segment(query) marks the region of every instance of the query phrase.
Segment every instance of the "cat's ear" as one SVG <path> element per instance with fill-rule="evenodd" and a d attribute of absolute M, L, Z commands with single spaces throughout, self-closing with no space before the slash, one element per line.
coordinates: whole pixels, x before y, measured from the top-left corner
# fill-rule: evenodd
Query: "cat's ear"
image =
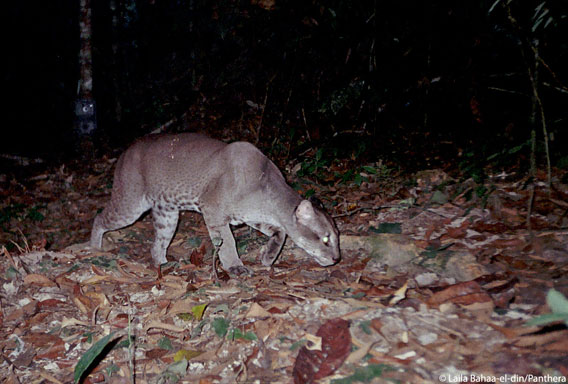
<path fill-rule="evenodd" d="M 311 202 L 308 200 L 302 200 L 302 202 L 297 206 L 295 211 L 295 215 L 297 219 L 301 224 L 306 225 L 313 219 L 315 214 L 314 209 Z"/>
<path fill-rule="evenodd" d="M 323 204 L 321 200 L 320 200 L 314 195 L 313 195 L 309 197 L 309 201 L 313 204 L 312 205 L 321 209 L 325 209 Z"/>

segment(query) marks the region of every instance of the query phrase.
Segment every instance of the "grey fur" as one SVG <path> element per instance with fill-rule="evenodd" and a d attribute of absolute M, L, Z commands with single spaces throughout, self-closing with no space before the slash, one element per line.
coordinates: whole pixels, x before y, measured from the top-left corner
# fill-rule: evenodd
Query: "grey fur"
<path fill-rule="evenodd" d="M 340 260 L 339 235 L 331 217 L 316 204 L 304 199 L 289 186 L 276 166 L 252 144 L 244 142 L 224 143 L 199 134 L 186 133 L 177 135 L 150 135 L 136 142 L 119 158 L 116 166 L 111 200 L 102 213 L 94 221 L 90 243 L 92 247 L 101 248 L 103 233 L 131 225 L 146 211 L 151 208 L 156 235 L 151 252 L 154 264 L 159 265 L 166 262 L 166 251 L 176 229 L 180 210 L 194 210 L 203 214 L 211 239 L 218 237 L 223 240 L 218 256 L 224 269 L 234 274 L 250 274 L 250 270 L 244 266 L 238 255 L 230 226 L 245 223 L 270 237 L 261 255 L 262 265 L 272 265 L 280 252 L 287 235 L 323 266 L 333 265 Z"/>

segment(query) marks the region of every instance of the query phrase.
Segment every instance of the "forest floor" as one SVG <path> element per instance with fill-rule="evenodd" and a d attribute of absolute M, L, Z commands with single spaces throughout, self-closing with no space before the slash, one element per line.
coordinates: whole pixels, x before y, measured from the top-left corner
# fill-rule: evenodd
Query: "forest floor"
<path fill-rule="evenodd" d="M 266 238 L 245 226 L 234 230 L 242 260 L 256 273 L 251 278 L 230 278 L 221 271 L 217 282 L 212 267 L 213 248 L 200 214 L 184 211 L 160 276 L 151 263 L 149 252 L 154 231 L 148 214 L 129 228 L 107 234 L 105 251 L 85 250 L 80 244 L 87 241 L 94 217 L 109 199 L 115 157 L 97 160 L 87 171 L 72 165 L 40 169 L 34 174 L 8 172 L 0 175 L 0 256 L 0 383 L 71 383 L 79 360 L 91 368 L 84 373 L 84 383 L 309 383 L 406 382 L 411 383 L 476 382 L 565 382 L 568 378 L 568 328 L 562 321 L 530 327 L 526 321 L 551 312 L 546 295 L 552 289 L 568 295 L 568 185 L 562 184 L 560 171 L 553 172 L 553 187 L 549 193 L 544 174 L 538 174 L 529 233 L 526 222 L 530 191 L 526 177 L 512 173 L 491 174 L 482 189 L 470 179 L 455 179 L 437 168 L 411 174 L 374 174 L 363 170 L 357 182 L 317 184 L 292 172 L 285 175 L 303 194 L 312 189 L 334 217 L 341 234 L 342 261 L 329 268 L 319 266 L 289 240 L 273 268 L 264 268 L 256 258 Z M 297 171 L 297 163 L 285 168 Z"/>

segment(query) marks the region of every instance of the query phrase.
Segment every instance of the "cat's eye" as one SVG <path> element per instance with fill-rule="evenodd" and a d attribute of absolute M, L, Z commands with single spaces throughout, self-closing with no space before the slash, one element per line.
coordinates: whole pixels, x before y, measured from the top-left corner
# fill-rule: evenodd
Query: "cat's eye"
<path fill-rule="evenodd" d="M 322 242 L 327 245 L 329 242 L 329 238 L 328 236 L 324 236 L 322 239 Z"/>

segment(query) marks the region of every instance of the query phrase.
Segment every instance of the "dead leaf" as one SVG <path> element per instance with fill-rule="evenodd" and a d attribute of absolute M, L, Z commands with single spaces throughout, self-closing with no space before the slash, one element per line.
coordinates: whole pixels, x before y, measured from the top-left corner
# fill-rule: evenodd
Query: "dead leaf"
<path fill-rule="evenodd" d="M 252 304 L 245 316 L 245 318 L 254 318 L 258 317 L 263 318 L 272 316 L 272 314 L 256 303 L 252 303 Z"/>
<path fill-rule="evenodd" d="M 450 302 L 454 302 L 458 301 L 462 304 L 472 301 L 470 300 L 465 300 L 460 298 L 475 294 L 485 293 L 477 282 L 473 281 L 466 282 L 455 284 L 448 287 L 441 291 L 435 293 L 427 300 L 427 304 L 431 306 L 437 306 L 443 303 Z"/>
<path fill-rule="evenodd" d="M 151 321 L 144 327 L 144 331 L 148 333 L 148 330 L 153 328 L 164 329 L 169 331 L 178 332 L 183 332 L 186 330 L 183 328 L 179 327 L 172 324 L 169 324 L 157 321 Z"/>
<path fill-rule="evenodd" d="M 349 329 L 349 322 L 340 318 L 336 318 L 328 321 L 320 327 L 316 335 L 322 339 L 322 346 L 321 350 L 309 350 L 305 346 L 301 348 L 296 359 L 293 370 L 294 384 L 308 383 L 328 376 L 341 366 L 349 354 L 351 346 L 351 337 Z"/>
<path fill-rule="evenodd" d="M 392 298 L 389 301 L 389 305 L 392 306 L 402 300 L 406 297 L 406 293 L 408 286 L 408 281 L 406 281 L 405 284 L 394 293 Z"/>
<path fill-rule="evenodd" d="M 53 287 L 57 286 L 57 284 L 45 276 L 40 274 L 28 274 L 24 279 L 24 283 L 28 285 L 35 285 L 45 287 Z"/>
<path fill-rule="evenodd" d="M 322 349 L 322 338 L 311 334 L 306 333 L 303 337 L 305 339 L 310 342 L 305 346 L 308 350 L 313 351 L 321 351 Z"/>

